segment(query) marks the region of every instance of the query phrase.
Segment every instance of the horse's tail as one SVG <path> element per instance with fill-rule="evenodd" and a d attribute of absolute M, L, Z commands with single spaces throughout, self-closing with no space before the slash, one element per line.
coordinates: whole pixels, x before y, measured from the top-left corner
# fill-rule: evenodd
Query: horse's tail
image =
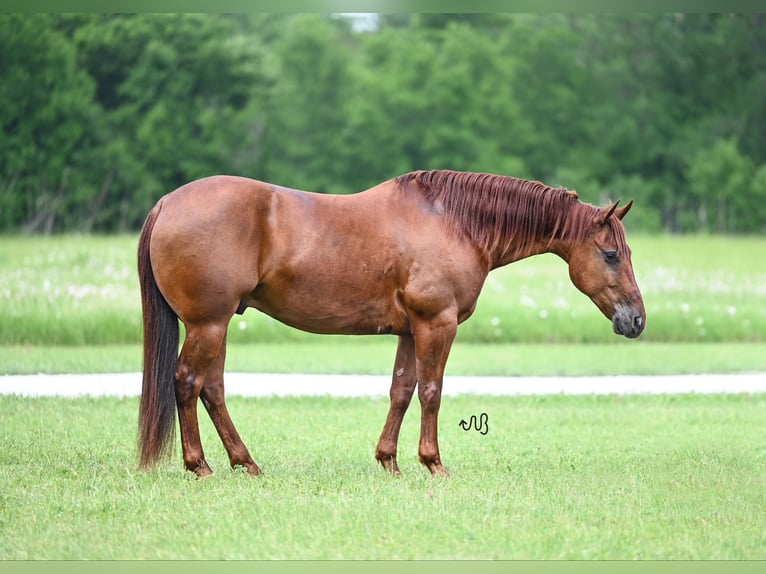
<path fill-rule="evenodd" d="M 176 406 L 174 384 L 179 338 L 178 318 L 161 293 L 156 283 L 150 259 L 149 251 L 151 235 L 162 205 L 158 204 L 148 215 L 141 233 L 138 246 L 138 271 L 142 302 L 143 324 L 143 379 L 139 413 L 138 445 L 140 467 L 146 469 L 150 467 L 166 454 L 172 446 Z"/>

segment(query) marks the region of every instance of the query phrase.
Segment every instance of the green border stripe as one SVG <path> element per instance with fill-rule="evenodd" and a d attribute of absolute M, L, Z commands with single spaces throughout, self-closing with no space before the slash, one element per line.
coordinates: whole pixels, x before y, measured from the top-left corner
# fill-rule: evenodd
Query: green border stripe
<path fill-rule="evenodd" d="M 430 12 L 442 13 L 453 12 L 469 13 L 492 12 L 532 12 L 536 13 L 553 12 L 611 12 L 615 13 L 648 12 L 756 12 L 766 11 L 763 1 L 754 0 L 730 0 L 726 2 L 718 0 L 646 0 L 641 2 L 612 0 L 399 0 L 218 0 L 214 2 L 207 0 L 112 0 L 3 0 L 0 4 L 0 11 L 5 12 L 261 12 L 287 13 L 308 12 L 320 13 L 331 12 L 372 12 L 395 13 Z"/>
<path fill-rule="evenodd" d="M 480 574 L 571 574 L 583 572 L 605 574 L 616 572 L 620 574 L 717 574 L 723 571 L 735 574 L 755 574 L 764 570 L 766 563 L 761 561 L 728 562 L 710 561 L 649 561 L 627 562 L 618 561 L 586 562 L 484 561 L 459 562 L 439 561 L 407 561 L 385 562 L 355 561 L 198 561 L 191 562 L 171 561 L 151 561 L 138 563 L 127 561 L 46 561 L 40 562 L 7 562 L 3 564 L 4 571 L 11 573 L 30 574 L 40 572 L 66 572 L 92 574 L 107 572 L 117 574 L 133 574 L 137 566 L 148 573 L 181 574 L 208 573 L 222 568 L 229 574 L 251 573 L 266 574 L 313 573 L 319 572 L 331 574 L 354 574 L 361 569 L 367 574 L 389 573 L 393 569 L 402 574 L 462 574 L 468 570 Z"/>

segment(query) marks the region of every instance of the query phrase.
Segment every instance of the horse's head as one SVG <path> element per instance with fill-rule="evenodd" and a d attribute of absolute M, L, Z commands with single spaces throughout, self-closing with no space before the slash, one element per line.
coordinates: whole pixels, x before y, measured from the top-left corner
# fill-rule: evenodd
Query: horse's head
<path fill-rule="evenodd" d="M 631 261 L 631 252 L 626 242 L 622 220 L 632 206 L 632 201 L 619 209 L 618 202 L 606 207 L 599 209 L 590 225 L 590 229 L 582 241 L 575 242 L 571 249 L 568 259 L 570 277 L 574 285 L 591 299 L 604 315 L 612 321 L 614 333 L 630 338 L 638 337 L 645 327 L 646 317 L 642 297 L 635 279 Z"/>

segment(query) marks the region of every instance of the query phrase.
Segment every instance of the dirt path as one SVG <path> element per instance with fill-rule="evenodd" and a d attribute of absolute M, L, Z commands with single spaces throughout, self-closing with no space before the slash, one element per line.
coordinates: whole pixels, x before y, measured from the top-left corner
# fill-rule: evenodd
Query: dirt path
<path fill-rule="evenodd" d="M 751 393 L 766 393 L 766 373 L 747 374 L 656 376 L 562 377 L 445 377 L 443 393 L 446 397 L 467 393 L 495 395 L 594 394 Z M 388 395 L 390 380 L 389 376 L 226 373 L 227 395 L 254 396 L 314 396 L 327 395 L 341 397 L 380 397 Z M 138 396 L 141 388 L 141 376 L 138 372 L 117 374 L 0 376 L 0 394 L 14 394 L 26 396 Z"/>

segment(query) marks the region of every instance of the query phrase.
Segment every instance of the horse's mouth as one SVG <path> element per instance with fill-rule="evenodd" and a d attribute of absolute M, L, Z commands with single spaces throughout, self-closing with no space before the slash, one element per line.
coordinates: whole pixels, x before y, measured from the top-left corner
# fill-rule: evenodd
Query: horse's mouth
<path fill-rule="evenodd" d="M 636 338 L 644 331 L 645 321 L 643 315 L 636 313 L 632 313 L 619 312 L 614 314 L 613 323 L 613 329 L 616 334 L 624 336 L 631 339 Z"/>

